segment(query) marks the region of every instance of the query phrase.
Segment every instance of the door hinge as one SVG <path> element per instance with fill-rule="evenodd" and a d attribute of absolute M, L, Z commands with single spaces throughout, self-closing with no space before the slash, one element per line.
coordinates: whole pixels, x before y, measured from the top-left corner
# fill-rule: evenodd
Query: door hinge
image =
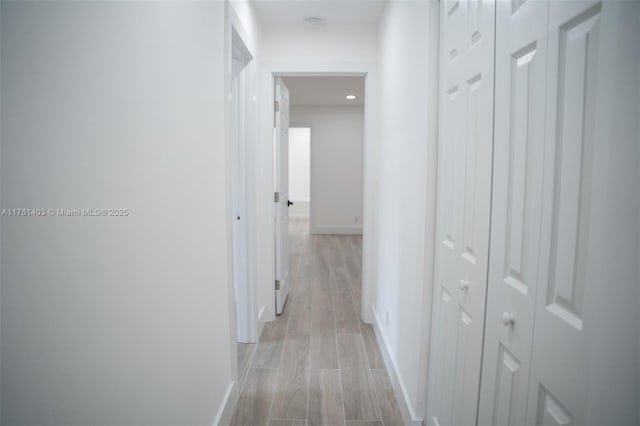
<path fill-rule="evenodd" d="M 275 100 L 277 101 L 274 101 L 274 110 L 275 112 L 279 112 L 280 108 L 279 105 L 279 101 Z"/>
<path fill-rule="evenodd" d="M 280 280 L 275 280 L 275 288 L 276 290 L 280 290 Z"/>
<path fill-rule="evenodd" d="M 279 202 L 280 196 L 279 192 L 275 192 L 274 195 L 274 202 L 277 203 Z"/>

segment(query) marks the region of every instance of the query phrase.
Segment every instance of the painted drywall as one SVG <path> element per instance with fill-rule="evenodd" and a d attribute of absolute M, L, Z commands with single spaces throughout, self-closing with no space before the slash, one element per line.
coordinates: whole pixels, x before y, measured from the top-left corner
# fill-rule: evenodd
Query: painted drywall
<path fill-rule="evenodd" d="M 374 307 L 376 319 L 381 335 L 379 341 L 385 345 L 397 377 L 396 395 L 406 402 L 409 416 L 416 422 L 424 415 L 428 358 L 428 331 L 430 327 L 433 266 L 433 246 L 435 207 L 435 185 L 437 102 L 437 2 L 390 1 L 387 5 L 380 24 L 379 32 L 380 108 L 380 146 L 378 214 L 377 279 Z"/>
<path fill-rule="evenodd" d="M 257 163 L 256 167 L 257 221 L 257 269 L 260 321 L 270 321 L 275 318 L 274 289 L 274 220 L 273 197 L 274 186 L 273 155 L 273 112 L 274 74 L 293 75 L 366 75 L 364 174 L 364 191 L 367 195 L 364 201 L 363 237 L 363 300 L 362 309 L 363 319 L 371 321 L 371 295 L 375 286 L 373 270 L 376 266 L 375 251 L 369 247 L 376 247 L 376 219 L 377 215 L 375 199 L 377 192 L 378 125 L 379 121 L 378 96 L 377 29 L 376 25 L 342 28 L 330 25 L 319 29 L 308 28 L 300 29 L 263 27 L 260 46 L 261 56 L 258 107 L 258 132 L 256 150 Z"/>
<path fill-rule="evenodd" d="M 231 385 L 230 288 L 228 171 L 224 131 L 225 103 L 225 4 L 221 2 L 1 2 L 2 208 L 129 209 L 125 217 L 2 217 L 1 272 L 2 424 L 91 425 L 99 424 L 212 425 Z"/>
<path fill-rule="evenodd" d="M 375 25 L 361 24 L 357 25 L 327 25 L 317 28 L 301 26 L 269 26 L 264 28 L 263 35 L 263 57 L 265 61 L 274 62 L 289 61 L 294 58 L 299 63 L 321 63 L 326 61 L 337 62 L 368 62 L 377 60 L 377 29 Z"/>
<path fill-rule="evenodd" d="M 311 162 L 310 143 L 310 128 L 306 127 L 290 127 L 289 132 L 289 199 L 294 203 L 289 209 L 289 217 L 309 217 L 310 205 L 310 166 Z"/>
<path fill-rule="evenodd" d="M 364 107 L 330 107 L 292 106 L 290 114 L 292 126 L 303 125 L 311 127 L 311 215 L 310 228 L 312 233 L 344 233 L 362 233 L 363 200 L 364 124 Z"/>

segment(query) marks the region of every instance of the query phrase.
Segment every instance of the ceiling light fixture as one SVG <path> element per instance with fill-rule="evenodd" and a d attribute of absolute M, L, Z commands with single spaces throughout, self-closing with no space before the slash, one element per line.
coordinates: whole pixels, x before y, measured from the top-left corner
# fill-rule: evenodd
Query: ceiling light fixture
<path fill-rule="evenodd" d="M 348 94 L 347 96 L 346 94 L 346 99 L 349 100 L 355 100 L 356 98 L 356 96 L 352 94 Z"/>
<path fill-rule="evenodd" d="M 309 16 L 311 17 L 307 17 L 304 19 L 304 23 L 308 26 L 313 27 L 317 27 L 321 26 L 324 22 L 323 18 L 315 16 Z"/>

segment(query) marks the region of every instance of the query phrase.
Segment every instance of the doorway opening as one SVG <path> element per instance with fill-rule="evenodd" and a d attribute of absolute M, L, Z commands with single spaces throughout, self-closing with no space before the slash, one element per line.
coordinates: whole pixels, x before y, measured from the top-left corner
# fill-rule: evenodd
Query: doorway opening
<path fill-rule="evenodd" d="M 348 268 L 358 283 L 353 295 L 356 316 L 361 317 L 362 297 L 362 246 L 364 203 L 365 97 L 365 75 L 297 75 L 275 77 L 274 156 L 274 170 L 275 194 L 281 198 L 276 203 L 275 246 L 276 313 L 281 314 L 290 286 L 290 274 L 299 277 L 300 249 L 308 250 L 325 236 L 347 236 L 356 242 L 348 242 L 341 247 L 354 247 L 356 261 L 338 260 L 338 268 Z M 340 253 L 344 259 L 353 259 L 353 253 Z"/>
<path fill-rule="evenodd" d="M 289 135 L 289 170 L 290 184 L 289 193 L 292 204 L 289 210 L 289 216 L 293 219 L 305 219 L 309 220 L 310 214 L 310 179 L 311 173 L 310 169 L 311 165 L 311 127 L 291 127 Z"/>
<path fill-rule="evenodd" d="M 254 294 L 250 287 L 248 254 L 249 256 L 247 220 L 248 215 L 247 164 L 247 152 L 249 141 L 251 137 L 252 105 L 251 65 L 253 58 L 239 34 L 232 27 L 232 60 L 231 93 L 232 114 L 231 139 L 231 171 L 232 199 L 234 291 L 237 329 L 237 341 L 242 343 L 255 341 Z"/>

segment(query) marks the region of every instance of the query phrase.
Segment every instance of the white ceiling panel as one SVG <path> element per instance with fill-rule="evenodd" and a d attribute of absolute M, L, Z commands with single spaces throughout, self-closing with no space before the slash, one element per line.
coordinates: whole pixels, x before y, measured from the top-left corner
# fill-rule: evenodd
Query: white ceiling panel
<path fill-rule="evenodd" d="M 384 8 L 386 0 L 251 0 L 254 6 L 259 19 L 264 26 L 297 25 L 303 26 L 305 18 L 312 17 L 322 18 L 324 25 L 348 25 L 377 24 Z"/>
<path fill-rule="evenodd" d="M 364 77 L 350 76 L 315 76 L 311 77 L 284 77 L 283 79 L 290 92 L 290 101 L 291 105 L 304 106 L 363 106 L 365 94 L 365 82 Z M 356 100 L 347 100 L 346 97 L 349 93 L 356 96 Z"/>

